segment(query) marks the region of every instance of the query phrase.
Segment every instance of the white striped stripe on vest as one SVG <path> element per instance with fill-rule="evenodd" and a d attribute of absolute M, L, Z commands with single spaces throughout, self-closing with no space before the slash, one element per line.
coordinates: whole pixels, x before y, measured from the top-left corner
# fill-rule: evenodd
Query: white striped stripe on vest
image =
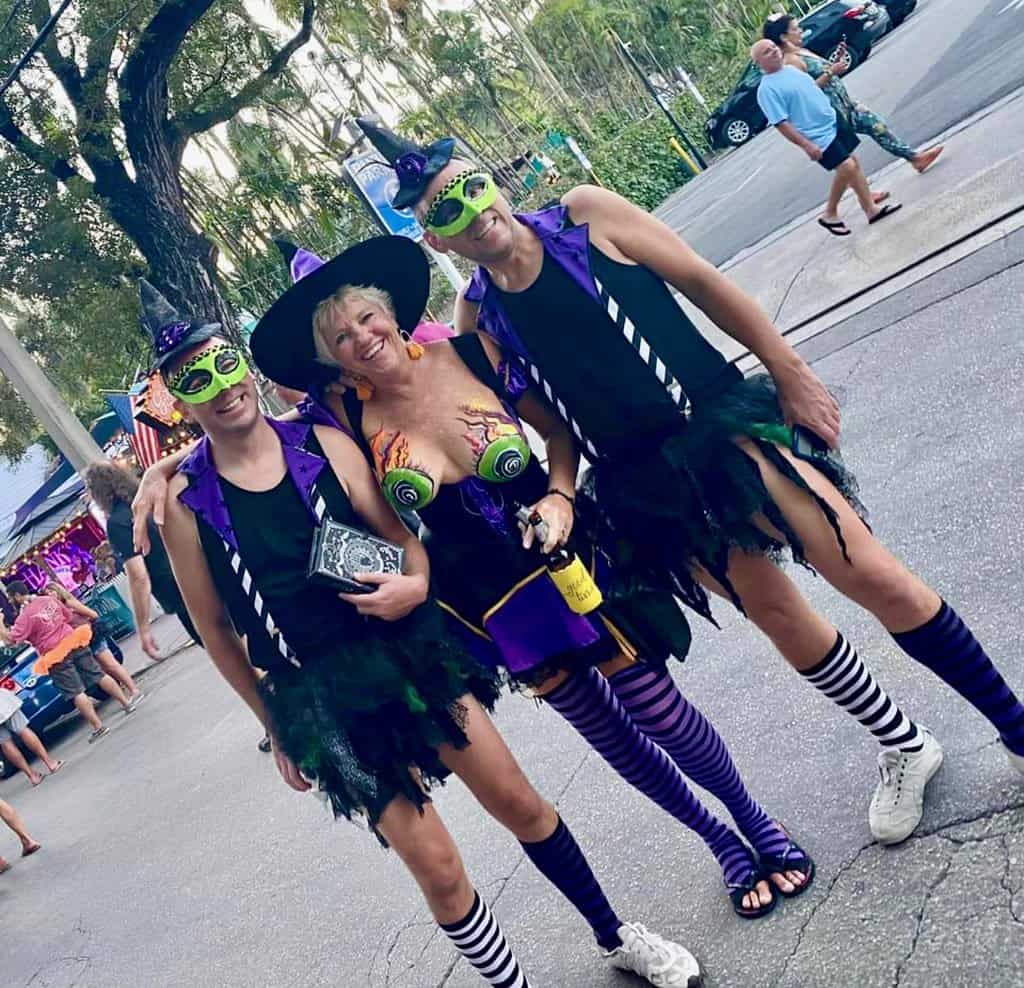
<path fill-rule="evenodd" d="M 226 540 L 222 540 L 225 551 L 232 569 L 238 575 L 242 592 L 260 620 L 270 639 L 284 659 L 297 668 L 301 667 L 301 663 L 293 649 L 289 646 L 271 614 L 268 606 L 240 555 Z M 318 524 L 326 512 L 326 503 L 314 485 L 312 491 L 314 502 L 314 511 Z"/>
<path fill-rule="evenodd" d="M 684 416 L 688 417 L 691 410 L 690 401 L 679 382 L 672 375 L 663 361 L 618 303 L 601 282 L 595 278 L 594 283 L 601 303 L 610 318 L 633 348 L 667 391 L 675 404 L 680 407 Z M 601 455 L 593 443 L 583 432 L 581 427 L 555 392 L 551 384 L 543 375 L 539 367 L 529 358 L 517 353 L 516 357 L 531 379 L 541 389 L 548 401 L 567 425 L 592 461 L 598 459 Z"/>

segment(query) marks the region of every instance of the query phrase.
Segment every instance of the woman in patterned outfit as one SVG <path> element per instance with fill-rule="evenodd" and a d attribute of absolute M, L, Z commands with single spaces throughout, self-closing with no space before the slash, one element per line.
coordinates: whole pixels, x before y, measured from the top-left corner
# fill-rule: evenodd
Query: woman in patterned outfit
<path fill-rule="evenodd" d="M 798 20 L 791 15 L 781 14 L 767 20 L 763 28 L 763 37 L 777 44 L 783 51 L 785 63 L 808 73 L 825 93 L 836 112 L 855 132 L 869 137 L 890 154 L 908 161 L 919 174 L 925 172 L 942 153 L 944 146 L 938 145 L 925 151 L 917 151 L 894 134 L 881 116 L 852 97 L 839 77 L 847 70 L 842 59 L 832 63 L 802 46 L 802 31 Z"/>

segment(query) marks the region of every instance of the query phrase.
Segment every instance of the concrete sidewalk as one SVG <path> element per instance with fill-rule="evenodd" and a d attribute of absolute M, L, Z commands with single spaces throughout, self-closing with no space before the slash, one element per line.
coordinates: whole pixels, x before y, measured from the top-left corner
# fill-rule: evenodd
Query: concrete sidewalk
<path fill-rule="evenodd" d="M 891 191 L 893 201 L 904 203 L 900 213 L 869 227 L 854 198 L 848 193 L 840 210 L 853 234 L 846 238 L 832 237 L 815 222 L 820 209 L 807 213 L 725 263 L 721 269 L 757 300 L 792 342 L 799 342 L 966 255 L 1024 221 L 1024 149 L 1019 138 L 1024 129 L 1024 94 L 1016 93 L 958 125 L 935 142 L 945 142 L 947 151 L 923 177 L 899 160 L 870 176 L 873 189 Z M 730 359 L 743 356 L 745 348 L 722 332 L 691 304 L 685 306 L 700 328 Z M 807 181 L 820 183 L 823 197 L 828 189 L 828 178 L 808 162 Z M 782 155 L 798 153 L 779 138 L 776 146 L 765 140 L 765 150 Z M 670 215 L 675 199 L 667 201 L 659 212 Z M 686 227 L 676 230 L 685 239 Z"/>

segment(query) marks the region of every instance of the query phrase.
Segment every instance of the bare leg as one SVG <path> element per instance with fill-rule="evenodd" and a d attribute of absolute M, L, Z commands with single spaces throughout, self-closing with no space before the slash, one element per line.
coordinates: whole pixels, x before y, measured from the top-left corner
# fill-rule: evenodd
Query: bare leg
<path fill-rule="evenodd" d="M 842 197 L 851 184 L 848 172 L 843 172 L 841 166 L 834 173 L 825 212 L 821 218 L 832 223 L 839 221 L 838 210 Z"/>
<path fill-rule="evenodd" d="M 17 744 L 12 741 L 2 741 L 0 747 L 6 760 L 19 771 L 25 775 L 34 787 L 42 781 L 43 777 L 31 768 Z"/>
<path fill-rule="evenodd" d="M 127 690 L 129 697 L 135 697 L 140 692 L 132 677 L 127 671 L 116 659 L 109 649 L 104 649 L 93 653 L 97 663 L 104 672 L 112 678 L 122 687 Z"/>
<path fill-rule="evenodd" d="M 31 728 L 26 727 L 19 735 L 22 742 L 44 763 L 51 774 L 59 770 L 63 765 L 63 761 L 53 759 L 40 738 Z"/>
<path fill-rule="evenodd" d="M 118 684 L 110 675 L 106 674 L 97 682 L 102 690 L 117 701 L 124 709 L 128 708 L 129 704 L 128 700 Z"/>
<path fill-rule="evenodd" d="M 469 912 L 474 900 L 474 890 L 465 871 L 461 857 L 451 836 L 433 806 L 424 806 L 422 813 L 405 797 L 397 797 L 385 809 L 378 824 L 378 829 L 405 864 L 421 889 L 433 916 L 440 923 L 450 924 L 462 920 Z"/>
<path fill-rule="evenodd" d="M 38 844 L 29 834 L 21 818 L 13 806 L 0 798 L 0 819 L 15 833 L 22 845 L 23 850 L 28 850 Z"/>
<path fill-rule="evenodd" d="M 836 511 L 851 562 L 844 559 L 831 526 L 811 497 L 779 474 L 752 445 L 745 444 L 745 450 L 757 462 L 766 487 L 803 543 L 808 561 L 839 591 L 873 613 L 888 631 L 898 633 L 919 627 L 935 616 L 941 605 L 939 596 L 889 552 L 863 524 L 842 496 L 824 476 L 807 464 L 782 451 L 807 484 Z"/>
<path fill-rule="evenodd" d="M 558 815 L 553 806 L 539 795 L 525 775 L 490 719 L 474 698 L 466 696 L 461 700 L 467 709 L 465 732 L 470 743 L 462 750 L 445 744 L 438 751 L 443 762 L 462 779 L 484 809 L 523 843 L 536 843 L 551 837 L 558 825 Z"/>
<path fill-rule="evenodd" d="M 103 726 L 101 721 L 95 710 L 90 698 L 84 693 L 79 693 L 74 698 L 73 703 L 80 714 L 93 729 L 95 731 L 100 730 Z"/>
<path fill-rule="evenodd" d="M 858 160 L 854 154 L 840 166 L 840 169 L 848 169 L 848 178 L 850 186 L 857 196 L 859 203 L 867 218 L 871 219 L 881 211 L 876 204 L 872 195 L 867 178 Z"/>

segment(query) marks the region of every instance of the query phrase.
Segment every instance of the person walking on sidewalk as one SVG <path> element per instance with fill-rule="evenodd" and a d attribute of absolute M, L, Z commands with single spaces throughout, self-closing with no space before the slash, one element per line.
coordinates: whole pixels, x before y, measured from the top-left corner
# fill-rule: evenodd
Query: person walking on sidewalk
<path fill-rule="evenodd" d="M 908 162 L 920 174 L 926 171 L 943 152 L 944 146 L 940 144 L 924 151 L 916 150 L 894 134 L 881 116 L 851 96 L 840 76 L 846 72 L 845 43 L 841 44 L 837 57 L 832 62 L 802 46 L 803 35 L 798 19 L 788 14 L 777 14 L 767 20 L 763 27 L 763 37 L 777 44 L 783 51 L 785 64 L 808 73 L 828 98 L 836 112 L 854 132 L 868 136 L 887 152 Z"/>
<path fill-rule="evenodd" d="M 28 642 L 35 648 L 39 656 L 32 668 L 38 674 L 49 674 L 54 685 L 65 698 L 72 702 L 83 718 L 93 728 L 88 742 L 92 743 L 109 733 L 95 710 L 86 690 L 95 684 L 120 704 L 125 713 L 131 713 L 134 708 L 114 679 L 100 669 L 88 645 L 93 634 L 87 624 L 74 629 L 71 624 L 72 614 L 62 602 L 47 595 L 33 595 L 23 581 L 14 581 L 7 586 L 11 601 L 21 610 L 14 624 L 10 629 L 0 620 L 0 638 L 10 644 Z"/>
<path fill-rule="evenodd" d="M 53 759 L 37 734 L 30 728 L 28 720 L 22 711 L 22 702 L 15 692 L 0 688 L 0 750 L 8 762 L 27 777 L 33 787 L 39 785 L 46 777 L 32 769 L 14 738 L 18 738 L 25 747 L 42 761 L 51 775 L 55 773 L 64 765 L 64 761 Z"/>
<path fill-rule="evenodd" d="M 121 557 L 129 583 L 132 608 L 141 645 L 148 657 L 158 663 L 162 658 L 150 625 L 151 597 L 155 597 L 166 614 L 176 615 L 193 641 L 201 645 L 201 640 L 182 598 L 157 527 L 150 523 L 149 537 L 150 549 L 145 556 L 136 549 L 133 537 L 131 503 L 138 488 L 138 480 L 133 474 L 109 461 L 101 461 L 86 467 L 84 478 L 89 494 L 105 516 L 107 537 Z"/>
<path fill-rule="evenodd" d="M 958 612 L 889 552 L 862 521 L 854 477 L 834 454 L 841 430 L 838 404 L 805 361 L 789 346 L 759 306 L 657 219 L 608 190 L 584 185 L 567 192 L 556 207 L 515 215 L 487 172 L 454 156 L 454 140 L 447 137 L 422 148 L 366 120 L 359 123 L 398 174 L 398 208 L 414 207 L 432 248 L 456 252 L 479 265 L 455 312 L 459 333 L 482 331 L 544 392 L 593 465 L 585 486 L 627 553 L 671 574 L 679 596 L 702 615 L 711 617 L 707 590 L 729 599 L 764 632 L 803 679 L 862 725 L 880 744 L 878 784 L 868 813 L 872 835 L 883 844 L 909 837 L 921 819 L 925 789 L 944 758 L 938 740 L 894 703 L 837 628 L 814 610 L 776 562 L 784 547 L 881 622 L 904 653 L 940 678 L 993 725 L 1013 767 L 1024 775 L 1024 707 Z M 769 373 L 747 379 L 705 339 L 670 292 L 670 285 L 758 358 Z"/>
<path fill-rule="evenodd" d="M 31 856 L 41 849 L 41 844 L 30 836 L 20 816 L 11 804 L 0 798 L 0 819 L 13 831 L 20 841 L 22 848 L 21 857 Z M 0 855 L 0 874 L 7 872 L 13 865 Z"/>
<path fill-rule="evenodd" d="M 135 683 L 133 678 L 115 656 L 101 622 L 99 614 L 79 600 L 54 579 L 46 585 L 45 592 L 61 601 L 72 614 L 71 623 L 73 628 L 88 625 L 92 630 L 90 649 L 97 663 L 103 672 L 111 676 L 127 693 L 130 702 L 135 705 L 143 699 L 144 695 Z"/>
<path fill-rule="evenodd" d="M 848 236 L 851 232 L 838 215 L 840 200 L 847 189 L 853 189 L 869 223 L 873 224 L 899 210 L 901 205 L 889 202 L 879 205 L 873 197 L 866 177 L 854 153 L 860 139 L 833 108 L 825 95 L 806 73 L 784 63 L 782 50 L 773 42 L 762 39 L 751 48 L 751 57 L 763 74 L 757 93 L 758 104 L 769 122 L 789 141 L 804 150 L 808 156 L 834 175 L 825 212 L 817 222 L 835 236 Z"/>

